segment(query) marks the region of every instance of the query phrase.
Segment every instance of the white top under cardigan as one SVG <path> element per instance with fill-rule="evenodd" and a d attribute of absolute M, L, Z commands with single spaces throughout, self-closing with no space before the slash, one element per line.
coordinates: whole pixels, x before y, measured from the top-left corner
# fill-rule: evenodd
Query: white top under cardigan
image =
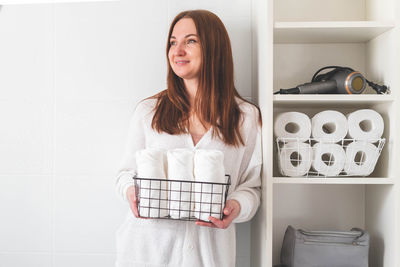
<path fill-rule="evenodd" d="M 156 100 L 152 99 L 147 99 L 138 104 L 131 121 L 127 147 L 121 168 L 118 173 L 116 183 L 116 190 L 118 195 L 126 201 L 126 189 L 133 184 L 132 178 L 136 173 L 135 152 L 140 149 L 151 148 L 171 149 L 176 148 L 207 149 L 218 149 L 224 153 L 224 164 L 225 172 L 231 176 L 231 184 L 228 194 L 228 199 L 235 199 L 240 203 L 241 209 L 239 216 L 233 221 L 236 223 L 249 221 L 255 214 L 260 202 L 260 189 L 261 183 L 260 174 L 262 161 L 261 144 L 261 130 L 258 122 L 259 118 L 258 110 L 250 104 L 238 99 L 239 106 L 243 114 L 243 123 L 241 127 L 242 137 L 245 142 L 245 146 L 235 147 L 225 145 L 218 137 L 212 138 L 211 128 L 195 146 L 190 134 L 172 135 L 165 133 L 159 133 L 150 128 Z M 236 247 L 235 226 L 233 222 L 227 229 L 220 229 L 198 226 L 193 222 L 158 219 L 144 219 L 136 218 L 129 209 L 126 219 L 117 232 L 117 267 L 235 267 Z"/>

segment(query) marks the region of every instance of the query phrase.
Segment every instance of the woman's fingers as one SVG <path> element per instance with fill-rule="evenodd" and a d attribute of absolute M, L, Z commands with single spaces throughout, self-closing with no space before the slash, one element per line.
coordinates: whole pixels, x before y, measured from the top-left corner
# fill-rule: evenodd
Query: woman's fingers
<path fill-rule="evenodd" d="M 232 221 L 233 220 L 229 217 L 231 216 L 224 217 L 223 221 L 210 216 L 210 218 L 209 218 L 213 224 L 217 226 L 217 227 L 221 229 L 225 229 L 228 228 Z"/>
<path fill-rule="evenodd" d="M 135 216 L 135 217 L 139 217 L 137 206 L 137 201 L 136 199 L 134 200 L 129 202 L 131 210 Z"/>
<path fill-rule="evenodd" d="M 211 216 L 210 215 L 209 220 L 212 222 L 208 222 L 200 221 L 201 220 L 196 221 L 196 224 L 200 226 L 204 226 L 216 228 L 224 229 L 228 228 L 231 223 L 233 219 L 232 216 L 227 216 L 222 220 L 220 220 Z"/>
<path fill-rule="evenodd" d="M 231 214 L 233 208 L 231 207 L 225 207 L 224 210 L 224 214 L 227 216 Z"/>
<path fill-rule="evenodd" d="M 198 220 L 196 221 L 196 225 L 209 227 L 216 228 L 216 227 L 217 226 L 212 223 Z"/>
<path fill-rule="evenodd" d="M 128 188 L 127 193 L 127 197 L 131 210 L 136 217 L 139 217 L 139 215 L 137 207 L 138 203 L 138 199 L 136 195 L 136 187 L 134 186 L 132 186 Z"/>
<path fill-rule="evenodd" d="M 134 201 L 133 200 L 133 204 L 132 206 L 133 212 L 136 217 L 140 217 L 138 212 L 137 203 L 138 205 L 136 197 Z"/>

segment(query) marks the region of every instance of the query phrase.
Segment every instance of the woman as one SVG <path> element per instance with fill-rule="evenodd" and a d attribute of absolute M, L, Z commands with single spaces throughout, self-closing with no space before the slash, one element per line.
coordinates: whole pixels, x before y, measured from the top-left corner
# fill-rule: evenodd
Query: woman
<path fill-rule="evenodd" d="M 117 176 L 116 188 L 118 195 L 129 202 L 131 209 L 125 221 L 117 233 L 117 267 L 152 266 L 175 267 L 182 266 L 231 267 L 235 266 L 235 223 L 247 221 L 253 217 L 259 205 L 260 200 L 261 138 L 261 120 L 258 108 L 241 98 L 234 87 L 233 76 L 233 62 L 230 42 L 226 29 L 218 17 L 209 11 L 199 10 L 181 12 L 174 18 L 169 31 L 167 48 L 168 68 L 168 89 L 139 103 L 132 118 L 128 144 L 122 167 Z M 223 221 L 210 216 L 211 223 L 200 221 L 192 222 L 138 218 L 137 203 L 132 178 L 136 174 L 135 151 L 145 148 L 154 148 L 171 149 L 176 148 L 209 149 L 218 149 L 224 153 L 224 166 L 226 173 L 231 175 L 231 183 L 225 208 Z"/>

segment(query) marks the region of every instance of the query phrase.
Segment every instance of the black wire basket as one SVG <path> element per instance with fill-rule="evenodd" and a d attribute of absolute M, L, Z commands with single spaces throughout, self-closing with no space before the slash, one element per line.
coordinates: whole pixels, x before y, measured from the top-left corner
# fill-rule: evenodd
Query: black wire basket
<path fill-rule="evenodd" d="M 226 183 L 220 183 L 180 180 L 133 177 L 135 184 L 138 202 L 137 206 L 140 217 L 156 219 L 168 219 L 188 221 L 198 221 L 196 220 L 209 221 L 207 217 L 211 216 L 219 219 L 223 219 L 223 213 L 231 180 L 230 175 L 225 175 Z"/>
<path fill-rule="evenodd" d="M 292 138 L 276 138 L 276 144 L 278 151 L 277 155 L 278 159 L 280 173 L 285 176 L 297 177 L 344 177 L 348 176 L 355 177 L 368 177 L 374 170 L 377 162 L 387 139 L 383 138 L 366 140 L 359 140 L 350 138 L 342 139 L 338 141 L 329 139 L 320 139 L 310 138 L 306 139 Z M 335 152 L 341 157 L 334 157 Z"/>

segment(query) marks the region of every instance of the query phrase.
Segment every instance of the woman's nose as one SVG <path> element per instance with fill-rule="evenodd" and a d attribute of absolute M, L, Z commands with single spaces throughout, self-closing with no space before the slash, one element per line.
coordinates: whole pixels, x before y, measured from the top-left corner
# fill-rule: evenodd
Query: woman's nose
<path fill-rule="evenodd" d="M 175 53 L 176 55 L 181 56 L 186 54 L 185 48 L 185 44 L 181 43 L 180 43 L 176 46 Z"/>

